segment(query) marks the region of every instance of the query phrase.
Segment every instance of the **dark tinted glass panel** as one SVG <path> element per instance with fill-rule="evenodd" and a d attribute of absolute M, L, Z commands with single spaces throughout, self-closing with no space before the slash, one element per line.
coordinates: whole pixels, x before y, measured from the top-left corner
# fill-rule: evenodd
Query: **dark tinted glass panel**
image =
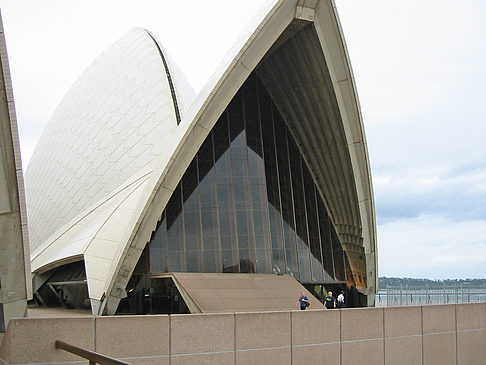
<path fill-rule="evenodd" d="M 165 211 L 162 217 L 162 219 L 159 223 L 155 232 L 153 233 L 150 247 L 150 251 L 155 253 L 152 255 L 150 255 L 150 272 L 165 272 L 168 270 L 167 263 L 167 231 L 166 226 Z"/>
<path fill-rule="evenodd" d="M 244 108 L 246 127 L 247 146 L 261 158 L 263 157 L 260 126 L 260 120 L 258 100 L 256 78 L 250 78 L 244 85 L 242 89 L 244 101 Z M 251 168 L 249 172 L 254 172 Z"/>
<path fill-rule="evenodd" d="M 189 272 L 200 272 L 200 262 L 199 262 L 201 257 L 199 251 L 187 250 L 185 254 L 186 256 L 186 264 L 187 266 L 186 271 Z"/>
<path fill-rule="evenodd" d="M 321 199 L 317 199 L 318 203 L 319 219 L 319 224 L 321 244 L 323 257 L 324 268 L 327 279 L 326 281 L 334 277 L 334 268 L 332 248 L 330 228 L 330 222 L 328 217 L 327 212 Z"/>
<path fill-rule="evenodd" d="M 183 227 L 182 204 L 181 184 L 179 184 L 173 194 L 167 206 L 166 212 L 167 220 L 167 242 L 168 252 L 167 256 L 168 262 L 168 271 L 182 271 L 183 267 L 181 251 L 184 251 L 184 232 Z"/>
<path fill-rule="evenodd" d="M 198 203 L 197 191 L 196 191 L 198 184 L 198 178 L 197 159 L 194 159 L 189 166 L 184 175 L 182 179 L 182 188 L 183 194 L 184 210 L 196 210 L 197 208 L 196 204 Z"/>
<path fill-rule="evenodd" d="M 167 205 L 166 211 L 167 221 L 167 227 L 169 230 L 172 226 L 174 222 L 180 215 L 182 211 L 182 205 L 181 188 L 180 184 L 179 184 L 174 191 L 172 196 Z"/>
<path fill-rule="evenodd" d="M 224 249 L 223 248 L 222 253 L 223 272 L 230 273 L 235 273 L 239 272 L 239 266 L 236 259 L 235 258 L 234 251 L 230 249 Z M 227 237 L 226 237 L 225 239 L 231 239 Z M 228 245 L 230 245 L 230 242 L 228 242 Z"/>
<path fill-rule="evenodd" d="M 310 264 L 310 252 L 306 243 L 297 235 L 296 241 L 297 239 L 297 252 L 298 256 L 299 268 L 300 281 L 307 283 L 312 281 L 311 275 Z"/>
<path fill-rule="evenodd" d="M 214 157 L 215 161 L 218 162 L 221 156 L 225 153 L 229 153 L 228 149 L 229 147 L 229 135 L 227 119 L 227 112 L 224 112 L 217 122 L 217 128 L 214 128 L 211 133 L 213 137 L 213 141 Z"/>
<path fill-rule="evenodd" d="M 335 232 L 333 230 L 332 234 L 332 238 L 333 252 L 335 267 L 335 275 L 337 280 L 344 281 L 346 280 L 345 273 L 345 268 L 344 257 L 342 247 L 337 236 Z"/>
<path fill-rule="evenodd" d="M 305 211 L 305 199 L 303 187 L 303 180 L 301 164 L 301 158 L 296 146 L 293 144 L 289 144 L 290 165 L 291 169 L 292 183 L 293 202 L 296 231 L 300 239 L 308 245 L 307 227 L 307 223 Z"/>
<path fill-rule="evenodd" d="M 199 177 L 199 182 L 203 181 L 207 174 L 213 169 L 214 163 L 213 149 L 212 138 L 211 134 L 204 142 L 200 148 L 197 154 L 198 167 Z"/>
<path fill-rule="evenodd" d="M 244 135 L 244 123 L 243 108 L 242 93 L 240 92 L 235 95 L 235 96 L 227 108 L 228 112 L 228 116 L 230 123 L 230 130 L 231 148 L 239 147 L 246 148 L 246 145 Z M 243 138 L 240 137 L 243 136 Z"/>
<path fill-rule="evenodd" d="M 296 277 L 300 278 L 297 253 L 294 214 L 294 209 L 292 195 L 292 187 L 290 171 L 290 163 L 288 150 L 287 131 L 279 114 L 275 112 L 274 114 L 275 138 L 277 154 L 277 163 L 279 180 L 281 211 L 281 216 L 283 220 L 283 232 L 285 247 L 286 269 Z"/>
<path fill-rule="evenodd" d="M 150 243 L 150 263 L 152 272 L 182 271 L 197 272 L 290 273 L 303 283 L 320 283 L 346 279 L 345 255 L 327 212 L 309 171 L 281 115 L 260 80 L 252 74 L 218 120 L 187 169 L 168 203 Z"/>
<path fill-rule="evenodd" d="M 295 232 L 289 225 L 285 220 L 283 224 L 285 244 L 285 252 L 287 268 L 287 271 L 291 274 L 297 279 L 300 280 L 300 275 L 298 263 L 296 236 Z"/>
<path fill-rule="evenodd" d="M 315 186 L 307 169 L 303 169 L 304 184 L 306 208 L 306 213 L 308 225 L 308 230 L 311 255 L 311 263 L 312 281 L 317 282 L 322 282 L 324 278 L 323 275 L 323 268 L 322 261 L 321 244 L 319 232 L 318 213 L 316 203 Z"/>
<path fill-rule="evenodd" d="M 265 127 L 262 131 L 264 155 L 265 173 L 267 188 L 267 195 L 269 203 L 276 209 L 280 209 L 277 166 L 274 134 L 272 112 L 272 105 L 270 97 L 266 94 L 263 93 L 263 85 L 260 89 L 261 97 L 260 102 L 261 122 Z"/>

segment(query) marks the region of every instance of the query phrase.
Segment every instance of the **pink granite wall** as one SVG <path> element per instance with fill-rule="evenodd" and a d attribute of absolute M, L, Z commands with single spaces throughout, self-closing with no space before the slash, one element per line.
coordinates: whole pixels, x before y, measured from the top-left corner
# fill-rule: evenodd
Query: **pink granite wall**
<path fill-rule="evenodd" d="M 407 307 L 293 311 L 248 313 L 136 316 L 58 318 L 40 319 L 14 319 L 10 324 L 0 351 L 0 358 L 7 364 L 66 364 L 87 363 L 83 359 L 54 348 L 54 340 L 60 340 L 134 364 L 169 364 L 173 365 L 194 364 L 328 364 L 345 365 L 366 364 L 375 365 L 380 364 L 469 365 L 486 364 L 486 303 L 461 304 Z"/>

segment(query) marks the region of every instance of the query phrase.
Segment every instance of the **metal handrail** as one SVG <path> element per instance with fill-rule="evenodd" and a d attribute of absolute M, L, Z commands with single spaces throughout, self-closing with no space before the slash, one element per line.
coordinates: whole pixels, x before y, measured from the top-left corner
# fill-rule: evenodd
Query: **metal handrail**
<path fill-rule="evenodd" d="M 74 345 L 68 344 L 59 340 L 55 340 L 55 348 L 64 350 L 89 360 L 89 364 L 92 365 L 97 364 L 95 363 L 106 365 L 131 365 L 131 364 L 91 351 L 84 349 Z"/>

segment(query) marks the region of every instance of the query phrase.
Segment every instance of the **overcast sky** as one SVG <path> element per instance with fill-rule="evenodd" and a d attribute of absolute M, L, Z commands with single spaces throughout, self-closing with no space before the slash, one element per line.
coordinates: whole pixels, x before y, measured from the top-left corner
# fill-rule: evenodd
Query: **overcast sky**
<path fill-rule="evenodd" d="M 436 279 L 486 277 L 486 2 L 482 0 L 414 0 L 400 1 L 378 0 L 336 0 L 356 80 L 366 132 L 373 176 L 378 234 L 379 275 L 417 277 Z M 133 27 L 142 26 L 153 33 L 186 75 L 196 91 L 202 87 L 242 29 L 263 4 L 265 0 L 158 1 L 96 0 L 0 0 L 6 37 L 20 134 L 24 171 L 44 126 L 69 87 L 101 52 Z"/>

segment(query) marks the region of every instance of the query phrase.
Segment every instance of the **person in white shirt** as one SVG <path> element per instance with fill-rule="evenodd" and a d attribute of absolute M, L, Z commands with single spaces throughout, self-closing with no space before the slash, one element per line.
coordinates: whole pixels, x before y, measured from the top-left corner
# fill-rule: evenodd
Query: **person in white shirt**
<path fill-rule="evenodd" d="M 337 307 L 340 308 L 344 308 L 345 306 L 344 296 L 344 292 L 342 290 L 341 293 L 338 295 L 337 300 Z"/>

